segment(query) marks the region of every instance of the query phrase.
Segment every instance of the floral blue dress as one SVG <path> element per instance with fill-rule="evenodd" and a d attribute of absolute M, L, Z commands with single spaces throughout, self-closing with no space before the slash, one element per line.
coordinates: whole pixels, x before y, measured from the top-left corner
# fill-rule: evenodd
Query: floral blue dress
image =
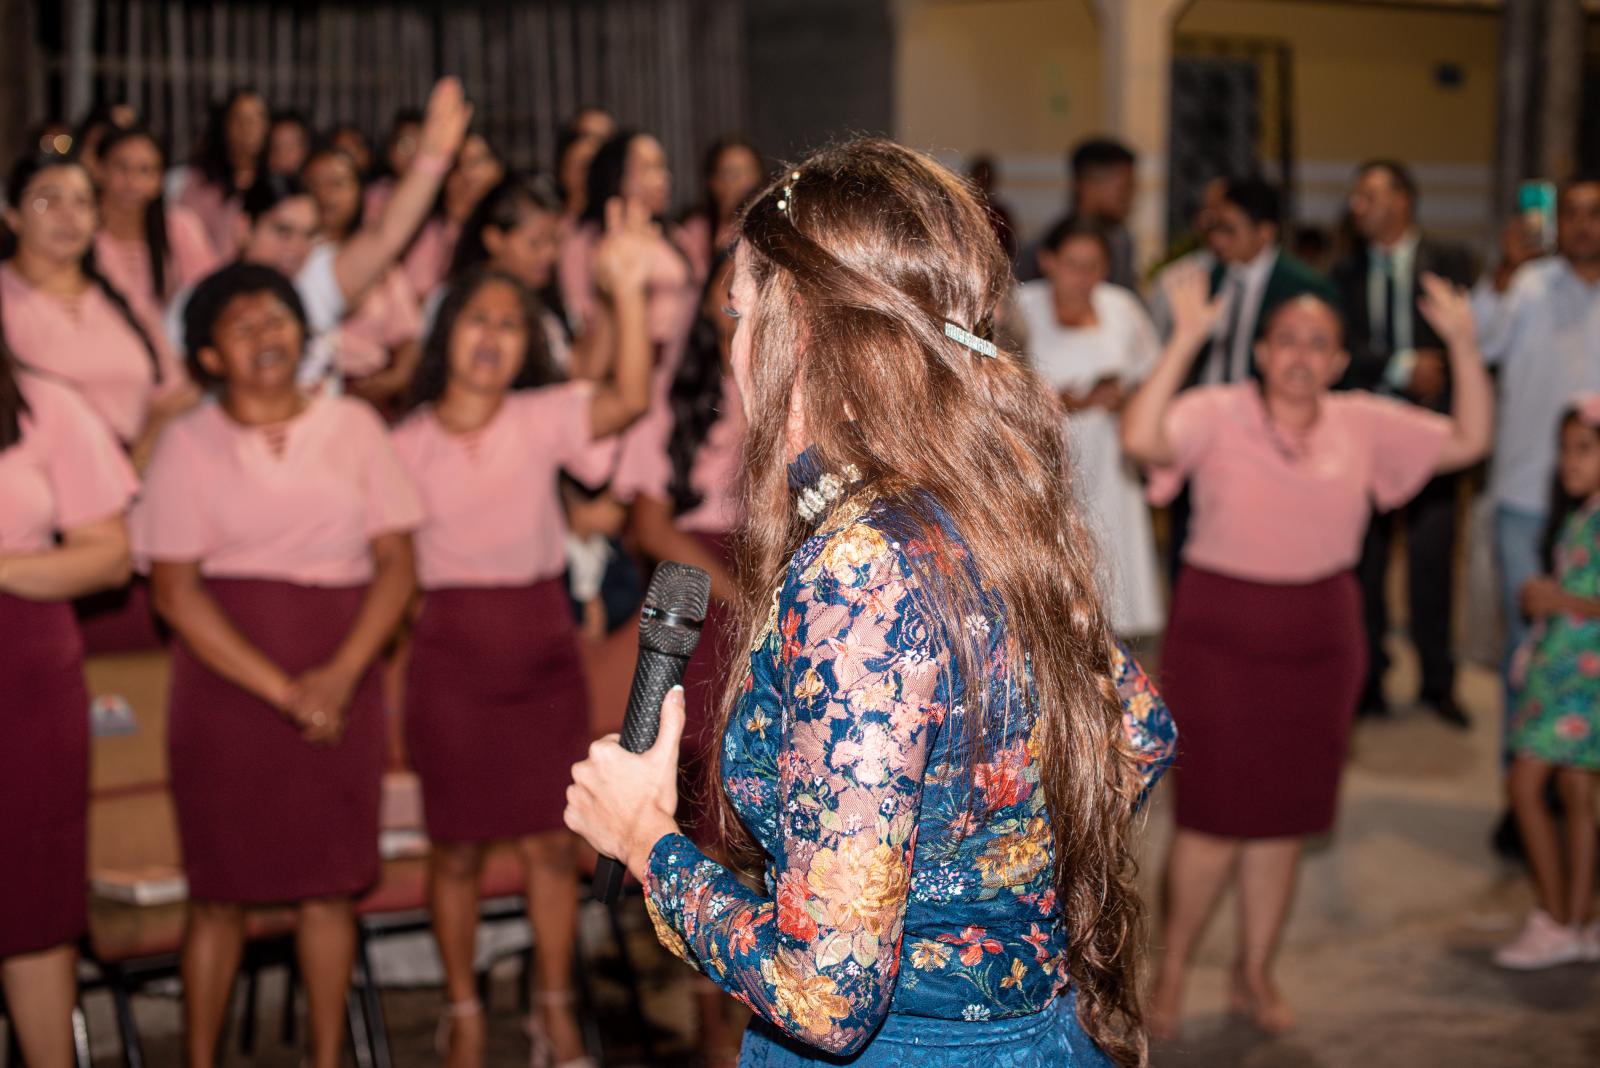
<path fill-rule="evenodd" d="M 725 783 L 738 814 L 767 853 L 764 893 L 754 891 L 680 835 L 666 836 L 651 851 L 646 904 L 663 944 L 750 1007 L 756 1015 L 741 1051 L 741 1066 L 849 1063 L 862 1066 L 970 1064 L 975 1055 L 1009 1068 L 1106 1064 L 1077 1022 L 1066 966 L 1068 947 L 1053 884 L 1051 832 L 1039 777 L 1034 716 L 1014 714 L 969 776 L 977 795 L 969 802 L 959 729 L 967 696 L 918 578 L 961 564 L 967 552 L 948 525 L 932 542 L 898 537 L 909 525 L 882 502 L 847 499 L 796 552 L 751 655 L 744 694 L 723 738 Z M 1176 734 L 1169 714 L 1138 665 L 1119 648 L 1116 663 L 1129 744 L 1144 762 L 1146 791 L 1171 760 Z M 988 611 L 966 622 L 986 635 L 990 695 L 1016 685 L 1015 666 L 1007 662 L 1003 612 Z"/>

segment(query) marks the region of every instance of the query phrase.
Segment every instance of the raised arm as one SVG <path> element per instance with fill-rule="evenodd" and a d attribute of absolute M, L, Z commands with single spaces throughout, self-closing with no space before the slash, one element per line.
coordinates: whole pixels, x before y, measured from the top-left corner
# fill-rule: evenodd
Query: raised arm
<path fill-rule="evenodd" d="M 1173 329 L 1159 360 L 1123 409 L 1120 431 L 1123 450 L 1136 461 L 1150 466 L 1169 466 L 1177 458 L 1165 431 L 1166 412 L 1189 374 L 1195 360 L 1211 336 L 1215 323 L 1226 306 L 1226 297 L 1209 298 L 1207 273 L 1192 264 L 1172 267 L 1164 277 L 1163 286 L 1172 317 Z"/>
<path fill-rule="evenodd" d="M 472 106 L 465 100 L 460 82 L 449 76 L 435 84 L 428 102 L 416 161 L 396 186 L 375 226 L 361 229 L 339 249 L 332 268 L 346 302 L 352 303 L 396 261 L 432 208 L 442 182 L 460 148 L 472 115 Z"/>
<path fill-rule="evenodd" d="M 737 712 L 752 735 L 781 731 L 773 748 L 779 795 L 761 806 L 774 814 L 780 846 L 772 864 L 776 901 L 753 891 L 678 834 L 660 840 L 650 854 L 646 902 L 663 943 L 774 1025 L 810 1046 L 845 1055 L 862 1049 L 887 1013 L 895 985 L 926 755 L 940 712 L 935 703 L 939 675 L 948 658 L 929 647 L 930 626 L 901 561 L 877 530 L 859 523 L 834 535 L 816 562 L 778 602 L 779 623 L 752 657 L 754 683 Z"/>
<path fill-rule="evenodd" d="M 1421 312 L 1446 344 L 1452 383 L 1450 416 L 1452 423 L 1451 435 L 1440 454 L 1435 469 L 1439 473 L 1456 471 L 1470 466 L 1487 455 L 1492 441 L 1493 425 L 1493 390 L 1477 341 L 1477 333 L 1469 296 L 1465 290 L 1434 274 L 1424 273 L 1420 279 L 1424 292 L 1420 305 Z"/>
<path fill-rule="evenodd" d="M 603 300 L 602 317 L 609 321 L 601 333 L 614 348 L 610 376 L 595 389 L 591 410 L 592 434 L 597 438 L 619 433 L 648 409 L 654 349 L 649 333 L 647 310 L 647 285 L 651 260 L 661 235 L 643 204 L 613 199 L 606 207 L 606 232 L 595 250 L 594 271 Z"/>

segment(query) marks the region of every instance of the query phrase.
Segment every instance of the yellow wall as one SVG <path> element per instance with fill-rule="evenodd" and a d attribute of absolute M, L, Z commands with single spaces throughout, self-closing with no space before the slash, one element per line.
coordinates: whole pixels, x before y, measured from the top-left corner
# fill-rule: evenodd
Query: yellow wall
<path fill-rule="evenodd" d="M 1355 159 L 1386 154 L 1413 160 L 1487 164 L 1493 159 L 1499 38 L 1497 13 L 1467 10 L 1437 10 L 1301 0 L 1196 0 L 1179 19 L 1177 33 L 1272 38 L 1289 42 L 1292 54 L 1295 131 L 1298 156 L 1310 159 Z M 1433 70 L 1442 60 L 1456 63 L 1466 75 L 1461 86 L 1443 89 L 1433 81 Z"/>
<path fill-rule="evenodd" d="M 1048 151 L 1059 156 L 1064 145 L 1094 130 L 1102 118 L 1097 32 L 1087 0 L 910 0 L 901 4 L 896 37 L 896 138 L 926 150 Z"/>

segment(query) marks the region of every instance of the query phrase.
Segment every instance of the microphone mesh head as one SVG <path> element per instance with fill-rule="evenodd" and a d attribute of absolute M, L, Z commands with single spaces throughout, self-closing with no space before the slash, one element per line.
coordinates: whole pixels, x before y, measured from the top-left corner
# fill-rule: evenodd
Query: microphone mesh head
<path fill-rule="evenodd" d="M 640 623 L 640 646 L 679 657 L 689 657 L 697 644 L 710 599 L 710 576 L 704 569 L 673 561 L 659 563 L 651 579 L 645 596 Z"/>

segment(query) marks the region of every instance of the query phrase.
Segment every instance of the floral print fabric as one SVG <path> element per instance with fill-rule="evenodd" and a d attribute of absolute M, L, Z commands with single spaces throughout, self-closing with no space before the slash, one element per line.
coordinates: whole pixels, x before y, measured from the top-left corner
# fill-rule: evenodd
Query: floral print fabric
<path fill-rule="evenodd" d="M 1561 614 L 1543 622 L 1530 638 L 1531 653 L 1508 742 L 1513 752 L 1526 754 L 1560 766 L 1600 770 L 1600 619 Z M 1556 577 L 1566 593 L 1585 598 L 1600 598 L 1600 506 L 1591 505 L 1570 516 L 1562 528 L 1555 555 Z"/>
<path fill-rule="evenodd" d="M 979 1022 L 1040 1013 L 1067 985 L 1066 940 L 1053 888 L 1051 827 L 1039 783 L 1038 744 L 1031 712 L 986 724 L 987 752 L 967 776 L 961 722 L 983 705 L 961 683 L 928 592 L 941 570 L 969 566 L 963 546 L 947 526 L 925 538 L 900 535 L 916 526 L 887 505 L 847 500 L 796 553 L 751 656 L 744 694 L 723 740 L 725 784 L 740 816 L 769 856 L 763 894 L 752 890 L 680 835 L 665 836 L 651 852 L 646 903 L 662 942 L 784 1033 L 835 1055 L 862 1049 L 888 1013 Z M 1129 743 L 1144 758 L 1146 790 L 1171 760 L 1176 737 L 1170 716 L 1137 664 L 1119 648 L 1116 663 Z M 1019 680 L 1007 656 L 1003 611 L 987 609 L 964 622 L 987 646 L 988 707 L 1003 709 Z"/>

